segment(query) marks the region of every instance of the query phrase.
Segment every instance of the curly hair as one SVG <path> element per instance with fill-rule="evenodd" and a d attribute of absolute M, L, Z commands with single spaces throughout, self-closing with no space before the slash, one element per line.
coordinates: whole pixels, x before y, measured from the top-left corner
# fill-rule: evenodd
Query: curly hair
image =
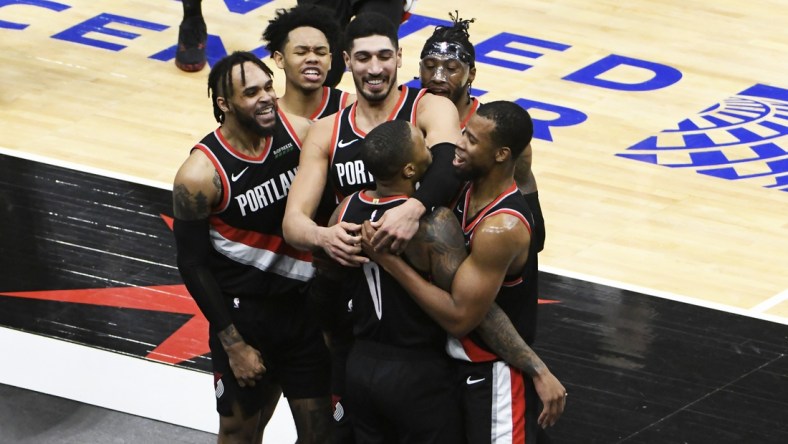
<path fill-rule="evenodd" d="M 275 17 L 269 21 L 267 26 L 262 35 L 262 40 L 267 41 L 265 48 L 272 54 L 277 51 L 281 53 L 287 43 L 289 33 L 293 30 L 300 27 L 310 27 L 321 31 L 327 39 L 330 50 L 341 46 L 341 30 L 338 23 L 333 18 L 333 14 L 328 8 L 312 4 L 302 4 L 289 9 L 277 9 Z"/>

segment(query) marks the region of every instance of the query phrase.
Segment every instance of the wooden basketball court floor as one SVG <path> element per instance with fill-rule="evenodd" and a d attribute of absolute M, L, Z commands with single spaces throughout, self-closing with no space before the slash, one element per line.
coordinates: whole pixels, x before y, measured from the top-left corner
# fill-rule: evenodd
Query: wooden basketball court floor
<path fill-rule="evenodd" d="M 476 19 L 470 34 L 477 48 L 478 74 L 473 86 L 482 101 L 509 99 L 528 107 L 536 123 L 534 167 L 547 223 L 547 246 L 540 258 L 542 298 L 558 302 L 541 306 L 537 349 L 570 392 L 567 412 L 551 435 L 560 443 L 779 443 L 788 442 L 788 178 L 788 35 L 783 1 L 532 1 L 444 2 L 421 0 L 400 32 L 404 58 L 399 81 L 409 82 L 417 71 L 417 55 L 432 26 L 448 19 L 449 9 Z M 213 442 L 216 425 L 203 320 L 179 282 L 168 221 L 172 177 L 193 143 L 215 126 L 206 92 L 207 69 L 194 75 L 178 71 L 172 62 L 182 6 L 176 1 L 11 0 L 0 3 L 0 234 L 0 357 L 0 442 Z M 221 0 L 205 2 L 211 61 L 234 49 L 250 49 L 265 57 L 259 37 L 272 12 L 295 1 Z M 295 437 L 285 404 L 280 405 L 265 443 L 294 442 Z M 277 90 L 282 93 L 282 74 L 277 72 Z M 341 85 L 352 91 L 349 75 Z"/>

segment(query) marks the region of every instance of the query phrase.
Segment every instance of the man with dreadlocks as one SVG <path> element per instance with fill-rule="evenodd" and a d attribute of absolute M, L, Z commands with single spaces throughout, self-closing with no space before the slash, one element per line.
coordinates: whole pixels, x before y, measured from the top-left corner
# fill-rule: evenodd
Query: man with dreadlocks
<path fill-rule="evenodd" d="M 218 443 L 258 443 L 282 393 L 287 397 L 301 444 L 327 442 L 330 428 L 329 357 L 319 329 L 306 319 L 302 286 L 313 274 L 310 254 L 293 249 L 282 238 L 282 221 L 290 185 L 297 170 L 301 145 L 310 123 L 307 119 L 287 115 L 278 108 L 270 70 L 254 53 L 235 52 L 216 63 L 209 74 L 208 89 L 212 99 L 214 115 L 220 126 L 197 143 L 176 175 L 173 188 L 174 226 L 178 267 L 186 287 L 209 322 L 209 339 L 220 423 Z"/>
<path fill-rule="evenodd" d="M 479 99 L 471 96 L 471 84 L 476 79 L 475 50 L 473 45 L 469 40 L 469 26 L 475 19 L 464 20 L 459 17 L 459 12 L 448 14 L 453 22 L 452 26 L 437 26 L 432 36 L 427 39 L 421 53 L 420 68 L 421 86 L 434 94 L 449 98 L 456 106 L 460 120 L 462 130 L 480 105 Z M 532 148 L 530 143 L 518 159 L 515 172 L 515 178 L 519 189 L 528 202 L 535 219 L 534 240 L 539 252 L 544 248 L 545 234 L 544 220 L 538 196 L 537 184 L 531 168 L 532 158 Z"/>

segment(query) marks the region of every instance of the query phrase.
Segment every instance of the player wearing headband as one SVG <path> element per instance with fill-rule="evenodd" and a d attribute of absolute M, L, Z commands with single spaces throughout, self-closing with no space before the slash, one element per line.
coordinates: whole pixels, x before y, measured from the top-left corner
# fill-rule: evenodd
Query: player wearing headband
<path fill-rule="evenodd" d="M 426 41 L 420 56 L 420 75 L 422 88 L 428 89 L 431 93 L 449 98 L 455 105 L 459 113 L 461 127 L 464 128 L 471 115 L 475 112 L 479 105 L 479 100 L 470 95 L 471 85 L 475 78 L 476 74 L 474 46 L 469 42 L 468 26 L 473 20 L 462 20 L 457 16 L 450 14 L 454 23 L 451 27 L 438 26 L 431 37 Z"/>
<path fill-rule="evenodd" d="M 433 94 L 449 98 L 455 105 L 458 111 L 461 129 L 464 129 L 468 121 L 480 105 L 479 100 L 471 95 L 471 84 L 476 78 L 475 55 L 474 45 L 469 41 L 469 26 L 475 19 L 465 20 L 460 18 L 458 12 L 448 14 L 454 23 L 450 26 L 436 26 L 432 36 L 428 38 L 421 52 L 420 69 L 421 87 L 427 89 Z M 519 190 L 526 199 L 535 219 L 533 238 L 540 252 L 544 247 L 545 237 L 545 226 L 538 195 L 537 184 L 531 168 L 532 148 L 530 143 L 521 155 L 516 166 L 515 177 Z"/>

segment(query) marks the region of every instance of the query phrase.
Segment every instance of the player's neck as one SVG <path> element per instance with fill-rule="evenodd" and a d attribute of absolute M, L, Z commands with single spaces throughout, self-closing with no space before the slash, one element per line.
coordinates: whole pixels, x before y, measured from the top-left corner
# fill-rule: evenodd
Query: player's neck
<path fill-rule="evenodd" d="M 303 117 L 309 119 L 322 102 L 323 98 L 323 87 L 311 91 L 307 91 L 287 83 L 285 93 L 278 101 L 278 106 L 287 113 Z"/>
<path fill-rule="evenodd" d="M 379 199 L 396 196 L 405 196 L 410 197 L 415 191 L 415 185 L 411 182 L 408 181 L 394 182 L 376 181 L 376 189 L 372 190 L 368 190 L 364 193 L 371 197 Z"/>
<path fill-rule="evenodd" d="M 455 105 L 458 111 L 459 118 L 461 123 L 465 122 L 468 117 L 468 113 L 472 110 L 473 104 L 472 100 L 467 96 L 463 96 L 462 100 L 459 101 L 459 103 L 455 102 Z"/>
<path fill-rule="evenodd" d="M 380 124 L 388 120 L 399 100 L 401 91 L 396 87 L 391 89 L 385 100 L 374 102 L 370 102 L 360 94 L 357 94 L 357 101 L 355 117 L 356 125 L 367 133 Z"/>
<path fill-rule="evenodd" d="M 223 123 L 220 130 L 222 135 L 233 148 L 254 158 L 261 153 L 264 147 L 266 137 L 262 137 L 250 131 L 241 129 L 234 120 L 228 120 Z"/>
<path fill-rule="evenodd" d="M 513 179 L 512 171 L 507 171 L 503 168 L 493 168 L 486 174 L 473 180 L 469 214 L 475 214 L 507 190 L 511 186 Z"/>

